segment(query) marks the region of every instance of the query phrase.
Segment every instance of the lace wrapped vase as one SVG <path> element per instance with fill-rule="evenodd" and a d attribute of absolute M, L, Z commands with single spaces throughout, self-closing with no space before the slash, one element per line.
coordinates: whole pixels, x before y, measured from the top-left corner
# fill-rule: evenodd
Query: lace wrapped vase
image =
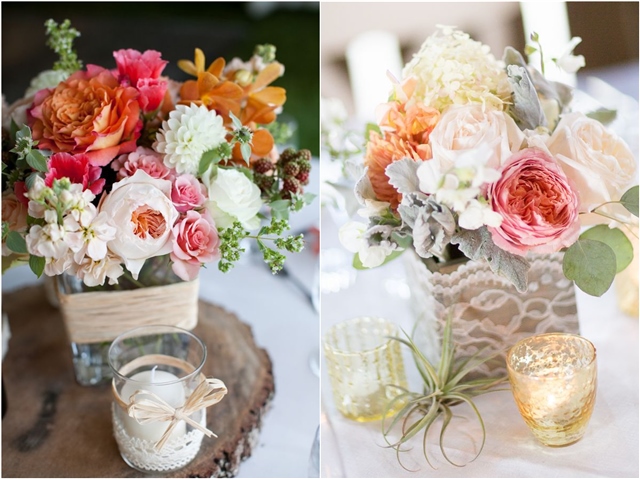
<path fill-rule="evenodd" d="M 509 280 L 492 272 L 486 263 L 466 260 L 449 263 L 438 264 L 431 260 L 424 260 L 412 251 L 404 255 L 408 283 L 411 290 L 411 307 L 416 320 L 414 331 L 414 340 L 432 364 L 439 363 L 444 325 L 449 314 L 453 314 L 453 335 L 457 358 L 469 357 L 486 347 L 484 355 L 500 352 L 496 358 L 478 367 L 473 375 L 477 377 L 494 377 L 506 375 L 505 355 L 508 348 L 524 337 L 549 332 L 565 332 L 578 334 L 579 330 L 574 284 L 564 276 L 562 269 L 562 253 L 532 257 L 528 279 L 529 283 L 527 292 L 519 293 Z"/>

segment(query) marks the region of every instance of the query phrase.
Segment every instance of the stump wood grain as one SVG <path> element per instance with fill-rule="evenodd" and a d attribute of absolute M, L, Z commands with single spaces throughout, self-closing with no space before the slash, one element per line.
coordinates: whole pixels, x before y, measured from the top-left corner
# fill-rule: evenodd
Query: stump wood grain
<path fill-rule="evenodd" d="M 77 384 L 74 377 L 70 347 L 59 311 L 48 304 L 42 287 L 34 286 L 3 295 L 2 309 L 8 316 L 12 335 L 7 354 L 2 365 L 2 375 L 7 397 L 7 411 L 2 421 L 2 477 L 148 477 L 127 466 L 120 456 L 112 431 L 110 386 L 84 387 Z M 251 455 L 252 448 L 256 446 L 262 418 L 274 393 L 274 384 L 271 360 L 266 352 L 256 346 L 250 328 L 231 313 L 217 306 L 201 301 L 199 305 L 199 324 L 194 331 L 207 345 L 208 355 L 203 371 L 208 377 L 216 377 L 224 381 L 229 391 L 226 397 L 207 411 L 208 426 L 219 438 L 204 438 L 199 454 L 193 462 L 182 469 L 159 477 L 232 477 L 237 473 L 240 462 Z"/>

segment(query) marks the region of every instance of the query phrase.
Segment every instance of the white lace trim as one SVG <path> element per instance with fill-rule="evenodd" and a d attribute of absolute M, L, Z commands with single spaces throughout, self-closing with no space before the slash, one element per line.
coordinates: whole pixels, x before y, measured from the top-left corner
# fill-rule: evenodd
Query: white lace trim
<path fill-rule="evenodd" d="M 501 351 L 500 359 L 480 366 L 475 376 L 497 376 L 506 374 L 505 351 L 523 337 L 554 331 L 578 333 L 579 329 L 573 281 L 567 280 L 562 271 L 562 253 L 532 257 L 528 291 L 520 294 L 508 280 L 492 272 L 486 263 L 471 261 L 461 264 L 455 271 L 446 274 L 430 271 L 416 254 L 404 254 L 408 282 L 411 290 L 411 307 L 415 318 L 414 339 L 429 360 L 437 364 L 441 349 L 442 333 L 447 315 L 451 312 L 453 316 L 453 336 L 457 350 L 456 357 L 462 358 L 471 356 L 486 346 L 486 355 L 496 351 Z"/>
<path fill-rule="evenodd" d="M 185 435 L 169 439 L 160 452 L 154 450 L 155 441 L 151 441 L 129 436 L 117 412 L 117 405 L 112 403 L 112 412 L 114 433 L 121 455 L 132 466 L 143 471 L 169 471 L 182 468 L 195 458 L 201 446 L 204 434 L 196 429 L 193 429 Z M 200 424 L 206 426 L 206 410 L 203 408 Z"/>

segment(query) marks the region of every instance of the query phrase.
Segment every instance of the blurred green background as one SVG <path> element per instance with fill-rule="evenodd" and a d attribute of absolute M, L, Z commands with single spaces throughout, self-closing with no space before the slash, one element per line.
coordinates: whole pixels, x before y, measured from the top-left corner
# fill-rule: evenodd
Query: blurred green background
<path fill-rule="evenodd" d="M 44 23 L 50 17 L 59 23 L 68 18 L 82 34 L 74 43 L 79 56 L 85 65 L 91 63 L 114 69 L 113 51 L 124 48 L 159 50 L 169 63 L 162 73 L 179 82 L 190 78 L 175 66 L 179 59 L 193 59 L 194 49 L 198 46 L 205 53 L 207 64 L 222 55 L 227 61 L 236 56 L 248 61 L 256 44 L 271 43 L 277 47 L 277 58 L 285 67 L 285 75 L 272 84 L 286 88 L 288 97 L 283 110 L 298 122 L 299 148 L 309 148 L 315 156 L 319 156 L 319 3 L 313 2 L 57 2 L 2 2 L 2 92 L 8 104 L 22 96 L 31 79 L 43 70 L 51 68 L 57 56 L 45 45 L 46 39 Z"/>

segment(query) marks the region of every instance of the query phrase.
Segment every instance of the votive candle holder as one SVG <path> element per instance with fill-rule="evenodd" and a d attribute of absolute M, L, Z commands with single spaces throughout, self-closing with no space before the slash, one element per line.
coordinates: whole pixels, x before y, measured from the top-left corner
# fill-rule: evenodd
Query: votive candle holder
<path fill-rule="evenodd" d="M 345 417 L 361 422 L 378 420 L 396 411 L 387 407 L 399 393 L 398 389 L 390 386 L 400 386 L 406 388 L 407 384 L 400 343 L 393 339 L 399 332 L 396 325 L 382 318 L 366 317 L 359 317 L 336 324 L 325 335 L 323 343 L 326 361 L 336 407 Z"/>
<path fill-rule="evenodd" d="M 596 397 L 597 375 L 596 352 L 594 345 L 582 336 L 562 333 L 550 333 L 525 338 L 514 345 L 507 353 L 507 367 L 513 395 L 523 419 L 534 435 L 543 444 L 549 446 L 565 446 L 575 443 L 583 437 L 592 414 Z"/>

